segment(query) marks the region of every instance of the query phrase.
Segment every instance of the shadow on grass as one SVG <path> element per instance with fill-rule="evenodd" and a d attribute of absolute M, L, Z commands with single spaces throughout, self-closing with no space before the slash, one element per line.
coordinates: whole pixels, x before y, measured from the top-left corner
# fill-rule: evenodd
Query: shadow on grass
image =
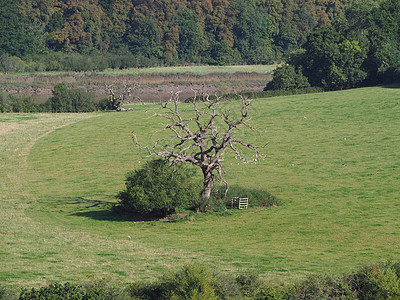
<path fill-rule="evenodd" d="M 105 200 L 87 199 L 83 197 L 58 197 L 56 198 L 47 198 L 46 200 L 38 202 L 40 203 L 36 209 L 40 210 L 44 209 L 51 212 L 60 213 L 71 216 L 76 216 L 90 218 L 95 220 L 110 221 L 116 221 L 123 222 L 130 221 L 134 221 L 137 219 L 134 216 L 126 214 L 119 214 L 115 213 L 112 209 L 114 202 Z M 104 197 L 109 199 L 113 196 L 106 196 Z"/>
<path fill-rule="evenodd" d="M 170 221 L 175 218 L 180 214 L 176 214 L 165 217 L 153 216 L 146 216 L 130 213 L 116 212 L 112 209 L 115 202 L 104 200 L 100 200 L 86 199 L 82 197 L 58 197 L 56 198 L 50 198 L 42 199 L 32 210 L 45 211 L 51 213 L 60 213 L 69 216 L 75 216 L 93 219 L 93 220 L 123 222 L 140 222 L 163 221 Z M 108 199 L 112 198 L 112 196 L 107 196 L 103 196 Z"/>
<path fill-rule="evenodd" d="M 118 213 L 112 210 L 114 202 L 105 201 L 97 200 L 91 200 L 81 197 L 66 199 L 63 201 L 59 201 L 63 207 L 69 206 L 69 211 L 72 212 L 68 215 L 75 216 L 84 217 L 96 220 L 104 221 L 129 222 L 138 222 L 161 221 L 168 220 L 168 218 L 162 218 L 150 216 L 145 216 L 126 213 Z"/>
<path fill-rule="evenodd" d="M 169 221 L 168 217 L 164 218 L 155 217 L 149 216 L 145 216 L 125 213 L 125 214 L 116 213 L 114 212 L 110 209 L 111 210 L 102 210 L 94 211 L 80 212 L 72 214 L 71 215 L 84 217 L 102 221 L 133 222 L 141 222 L 162 221 Z"/>
<path fill-rule="evenodd" d="M 108 209 L 104 209 L 102 210 L 90 211 L 74 213 L 70 215 L 89 218 L 96 220 L 105 221 L 128 222 L 127 221 L 133 222 L 138 221 L 136 220 L 138 219 L 131 215 L 125 214 L 120 214 L 114 213 L 111 209 L 107 210 Z"/>

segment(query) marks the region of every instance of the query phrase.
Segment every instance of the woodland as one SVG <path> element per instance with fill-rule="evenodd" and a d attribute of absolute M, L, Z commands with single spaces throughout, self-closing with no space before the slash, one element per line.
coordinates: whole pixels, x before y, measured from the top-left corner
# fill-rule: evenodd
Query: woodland
<path fill-rule="evenodd" d="M 345 6 L 354 2 L 354 0 L 314 0 L 310 1 L 298 0 L 254 0 L 250 1 L 230 0 L 175 0 L 171 1 L 159 0 L 145 1 L 137 0 L 0 0 L 0 51 L 2 55 L 0 71 L 34 71 L 69 70 L 76 71 L 158 65 L 200 64 L 269 64 L 287 58 L 290 52 L 302 46 L 310 32 L 317 28 L 331 23 L 343 10 Z"/>

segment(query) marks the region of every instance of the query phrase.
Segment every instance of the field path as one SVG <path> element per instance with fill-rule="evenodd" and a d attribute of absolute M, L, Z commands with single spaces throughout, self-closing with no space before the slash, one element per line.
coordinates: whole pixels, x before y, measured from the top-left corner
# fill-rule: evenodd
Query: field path
<path fill-rule="evenodd" d="M 25 210 L 36 200 L 31 198 L 27 189 L 27 159 L 30 150 L 37 140 L 59 128 L 89 117 L 93 117 L 95 115 L 75 114 L 56 115 L 44 114 L 33 115 L 23 114 L 0 114 L 0 160 L 1 164 L 0 173 L 0 221 L 1 225 L 0 234 L 1 249 L 0 255 L 2 262 L 2 268 L 0 277 L 6 280 L 11 279 L 15 280 L 19 275 L 17 274 L 32 272 L 32 265 L 29 261 L 29 256 L 33 252 L 41 251 L 39 249 L 31 249 L 38 246 L 33 236 L 39 237 L 45 228 L 25 215 Z M 26 256 L 26 261 L 28 263 L 23 266 L 18 265 L 22 256 Z M 35 241 L 33 246 L 32 241 Z"/>
<path fill-rule="evenodd" d="M 28 157 L 31 149 L 37 141 L 58 129 L 89 118 L 98 117 L 98 114 L 0 114 L 0 259 L 1 263 L 0 280 L 3 284 L 31 287 L 45 284 L 56 281 L 75 281 L 79 272 L 82 281 L 87 276 L 92 275 L 101 277 L 108 273 L 112 264 L 114 274 L 111 275 L 114 279 L 120 275 L 127 276 L 127 272 L 135 273 L 130 264 L 126 262 L 131 254 L 137 262 L 137 257 L 146 257 L 147 261 L 142 263 L 147 265 L 157 253 L 124 237 L 124 241 L 115 242 L 112 238 L 109 239 L 84 232 L 64 225 L 56 226 L 30 218 L 27 212 L 38 201 L 30 195 L 30 185 L 35 183 L 35 179 L 29 169 Z M 117 249 L 129 254 L 122 257 L 111 258 Z M 79 271 L 82 267 L 86 270 L 83 274 Z M 137 265 L 142 271 L 146 266 Z M 162 251 L 162 255 L 166 255 L 166 251 Z M 183 255 L 178 252 L 176 256 Z M 155 276 L 156 272 L 150 276 Z"/>

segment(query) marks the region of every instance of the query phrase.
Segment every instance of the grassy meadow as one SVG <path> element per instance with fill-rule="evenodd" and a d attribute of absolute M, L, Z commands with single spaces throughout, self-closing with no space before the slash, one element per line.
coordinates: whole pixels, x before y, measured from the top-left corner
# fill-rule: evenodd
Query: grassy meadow
<path fill-rule="evenodd" d="M 344 91 L 253 100 L 250 112 L 251 123 L 262 132 L 239 133 L 258 145 L 269 143 L 262 151 L 266 159 L 255 164 L 241 165 L 231 152 L 225 160 L 226 178 L 230 183 L 252 188 L 266 189 L 279 198 L 282 204 L 276 208 L 235 211 L 224 216 L 204 215 L 181 222 L 134 222 L 109 214 L 109 206 L 116 201 L 114 197 L 124 186 L 125 172 L 141 166 L 146 154 L 134 146 L 131 137 L 133 130 L 143 144 L 150 144 L 165 133 L 162 129 L 165 120 L 153 116 L 161 109 L 156 105 L 136 105 L 133 111 L 123 112 L 80 114 L 0 114 L 0 257 L 1 261 L 0 282 L 12 286 L 36 286 L 55 281 L 80 281 L 88 276 L 105 277 L 121 282 L 153 280 L 168 270 L 176 270 L 183 265 L 194 261 L 211 265 L 227 273 L 253 269 L 269 281 L 278 282 L 297 278 L 309 273 L 342 273 L 351 271 L 362 264 L 400 258 L 400 224 L 398 220 L 400 209 L 400 154 L 400 89 L 393 87 L 376 87 Z"/>

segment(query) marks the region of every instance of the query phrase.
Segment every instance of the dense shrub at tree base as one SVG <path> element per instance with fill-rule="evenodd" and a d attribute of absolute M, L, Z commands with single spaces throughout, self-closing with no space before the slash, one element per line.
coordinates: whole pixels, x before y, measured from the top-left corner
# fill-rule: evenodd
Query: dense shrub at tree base
<path fill-rule="evenodd" d="M 249 207 L 268 207 L 275 206 L 279 205 L 279 200 L 274 196 L 266 190 L 262 190 L 249 188 L 245 188 L 241 186 L 237 185 L 233 185 L 229 187 L 228 191 L 225 196 L 226 186 L 218 186 L 214 187 L 212 194 L 210 198 L 207 203 L 201 204 L 207 206 L 207 210 L 212 211 L 225 210 L 231 207 L 231 198 L 236 197 L 249 198 Z"/>
<path fill-rule="evenodd" d="M 199 197 L 200 193 L 201 185 L 191 180 L 192 175 L 189 169 L 179 165 L 173 166 L 168 161 L 161 159 L 156 159 L 148 162 L 140 169 L 129 172 L 126 177 L 126 189 L 116 196 L 121 200 L 113 209 L 117 212 L 126 212 L 157 217 L 162 217 L 174 212 L 177 207 L 181 206 L 185 206 L 191 201 Z"/>

